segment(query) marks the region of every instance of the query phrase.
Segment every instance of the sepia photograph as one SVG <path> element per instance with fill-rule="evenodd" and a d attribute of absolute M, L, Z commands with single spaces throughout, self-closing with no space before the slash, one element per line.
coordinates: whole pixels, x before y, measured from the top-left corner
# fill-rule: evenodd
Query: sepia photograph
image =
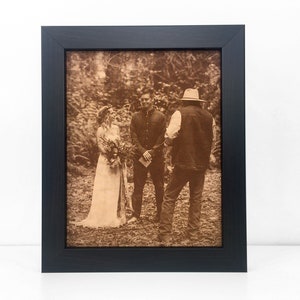
<path fill-rule="evenodd" d="M 66 115 L 67 183 L 67 224 L 66 247 L 222 247 L 221 146 L 221 79 L 220 50 L 198 50 L 148 51 L 66 51 Z"/>

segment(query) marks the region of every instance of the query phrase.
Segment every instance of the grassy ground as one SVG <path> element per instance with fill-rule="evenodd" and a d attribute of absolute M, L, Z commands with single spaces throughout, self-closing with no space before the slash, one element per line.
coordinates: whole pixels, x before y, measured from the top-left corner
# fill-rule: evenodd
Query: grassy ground
<path fill-rule="evenodd" d="M 94 172 L 90 170 L 83 175 L 74 175 L 68 174 L 67 197 L 67 247 L 156 247 L 160 245 L 157 240 L 158 224 L 152 221 L 155 214 L 155 207 L 154 190 L 151 181 L 147 181 L 145 186 L 141 218 L 139 222 L 131 224 L 126 224 L 119 228 L 110 228 L 92 229 L 70 224 L 70 221 L 81 220 L 87 216 L 91 202 Z M 220 171 L 214 170 L 209 170 L 206 176 L 201 208 L 201 216 L 199 240 L 191 244 L 184 241 L 184 232 L 187 224 L 189 197 L 188 185 L 184 187 L 177 201 L 173 221 L 173 238 L 171 246 L 182 247 L 186 246 L 209 247 L 218 247 L 222 246 L 221 218 L 221 176 Z M 132 183 L 129 183 L 129 191 L 132 192 L 133 187 Z"/>

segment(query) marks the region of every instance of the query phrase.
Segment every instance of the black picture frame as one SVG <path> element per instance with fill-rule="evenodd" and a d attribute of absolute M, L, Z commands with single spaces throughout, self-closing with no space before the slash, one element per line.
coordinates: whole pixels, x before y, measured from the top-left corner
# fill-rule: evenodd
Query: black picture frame
<path fill-rule="evenodd" d="M 50 26 L 42 27 L 42 187 L 42 272 L 185 272 L 247 272 L 246 223 L 245 143 L 245 25 L 204 25 L 202 26 L 78 26 Z M 67 50 L 118 50 L 156 49 L 165 50 L 188 49 L 221 49 L 222 87 L 222 217 L 223 246 L 214 248 L 200 247 L 181 248 L 171 247 L 135 248 L 66 248 L 66 163 L 65 68 L 65 54 Z"/>

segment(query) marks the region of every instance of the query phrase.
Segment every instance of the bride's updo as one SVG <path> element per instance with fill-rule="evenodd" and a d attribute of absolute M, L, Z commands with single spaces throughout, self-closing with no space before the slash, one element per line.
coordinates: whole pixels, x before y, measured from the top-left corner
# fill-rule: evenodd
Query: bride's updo
<path fill-rule="evenodd" d="M 109 109 L 112 107 L 108 106 L 102 106 L 104 107 L 100 108 L 97 114 L 97 120 L 99 125 L 101 125 L 104 121 L 105 120 L 108 113 L 109 113 Z"/>

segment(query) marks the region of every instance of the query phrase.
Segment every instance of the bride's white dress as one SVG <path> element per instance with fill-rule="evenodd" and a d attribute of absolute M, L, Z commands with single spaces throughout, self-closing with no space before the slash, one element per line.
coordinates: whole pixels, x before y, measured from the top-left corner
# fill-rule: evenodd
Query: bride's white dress
<path fill-rule="evenodd" d="M 89 212 L 86 218 L 79 222 L 74 222 L 74 224 L 93 228 L 104 227 L 118 227 L 126 222 L 125 207 L 125 200 L 126 194 L 125 189 L 123 168 L 118 166 L 112 169 L 108 164 L 103 152 L 102 154 L 103 148 L 101 145 L 102 138 L 109 140 L 116 141 L 120 139 L 118 126 L 112 125 L 110 129 L 105 130 L 100 127 L 97 132 L 97 140 L 100 151 L 94 181 L 92 200 Z"/>

